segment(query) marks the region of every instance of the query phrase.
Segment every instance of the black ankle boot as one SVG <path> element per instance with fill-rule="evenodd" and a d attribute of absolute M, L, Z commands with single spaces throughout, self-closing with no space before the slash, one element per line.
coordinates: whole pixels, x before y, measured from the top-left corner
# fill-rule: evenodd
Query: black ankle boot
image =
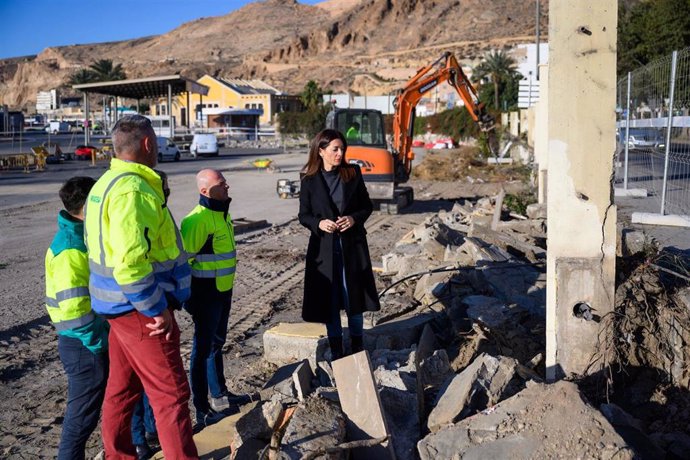
<path fill-rule="evenodd" d="M 350 335 L 351 343 L 351 348 L 352 354 L 358 353 L 359 352 L 363 350 L 363 336 L 358 336 L 352 335 L 351 337 Z"/>
<path fill-rule="evenodd" d="M 331 361 L 339 359 L 343 357 L 343 346 L 342 337 L 340 336 L 338 337 L 329 337 L 328 339 L 331 352 Z"/>

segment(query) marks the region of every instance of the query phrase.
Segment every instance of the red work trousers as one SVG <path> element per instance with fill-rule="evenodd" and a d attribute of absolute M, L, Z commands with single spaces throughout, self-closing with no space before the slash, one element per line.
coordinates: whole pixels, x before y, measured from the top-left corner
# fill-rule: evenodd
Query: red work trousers
<path fill-rule="evenodd" d="M 141 396 L 142 389 L 146 392 L 153 410 L 160 442 L 166 460 L 187 459 L 198 459 L 198 454 L 194 442 L 188 404 L 190 391 L 180 354 L 180 330 L 172 315 L 172 338 L 166 341 L 165 334 L 150 337 L 146 323 L 153 323 L 152 319 L 136 311 L 107 321 L 110 325 L 109 345 L 110 370 L 104 399 L 102 421 L 102 436 L 107 459 L 137 459 L 131 436 L 131 419 L 135 405 Z"/>

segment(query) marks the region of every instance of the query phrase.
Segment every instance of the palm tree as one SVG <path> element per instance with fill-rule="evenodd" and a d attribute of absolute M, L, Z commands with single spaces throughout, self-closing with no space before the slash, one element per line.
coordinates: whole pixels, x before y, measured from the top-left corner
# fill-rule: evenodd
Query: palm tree
<path fill-rule="evenodd" d="M 68 81 L 69 85 L 75 85 L 82 84 L 91 83 L 95 81 L 95 75 L 90 69 L 80 68 L 69 76 Z"/>
<path fill-rule="evenodd" d="M 323 91 L 315 81 L 311 80 L 306 83 L 306 84 L 300 96 L 301 101 L 308 110 L 316 107 L 320 104 L 323 97 Z"/>
<path fill-rule="evenodd" d="M 126 74 L 122 67 L 122 64 L 113 65 L 113 61 L 109 59 L 101 59 L 96 61 L 89 66 L 90 71 L 95 75 L 95 81 L 106 81 L 123 80 L 127 78 Z"/>
<path fill-rule="evenodd" d="M 473 77 L 477 80 L 481 80 L 488 77 L 493 84 L 494 88 L 494 104 L 496 109 L 499 110 L 499 85 L 507 82 L 517 73 L 515 60 L 502 50 L 493 51 L 485 55 L 484 60 L 473 70 Z"/>

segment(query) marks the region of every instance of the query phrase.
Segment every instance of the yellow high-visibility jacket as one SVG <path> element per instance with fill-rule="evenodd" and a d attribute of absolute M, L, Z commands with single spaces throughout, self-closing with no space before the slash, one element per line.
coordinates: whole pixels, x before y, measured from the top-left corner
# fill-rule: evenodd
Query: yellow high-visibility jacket
<path fill-rule="evenodd" d="M 107 325 L 92 312 L 88 286 L 89 280 L 88 261 L 83 236 L 83 222 L 71 216 L 64 210 L 58 214 L 58 230 L 45 256 L 46 307 L 52 323 L 59 334 L 78 339 L 94 353 L 104 352 L 107 348 Z"/>
<path fill-rule="evenodd" d="M 199 278 L 215 278 L 217 291 L 225 292 L 233 288 L 236 265 L 236 253 L 233 224 L 231 216 L 228 210 L 229 201 L 221 202 L 201 195 L 199 203 L 183 220 L 181 224 L 181 231 L 185 248 L 190 258 L 192 277 Z"/>
<path fill-rule="evenodd" d="M 97 312 L 109 316 L 117 316 L 135 310 L 149 317 L 158 316 L 169 305 L 166 296 L 173 296 L 180 304 L 190 296 L 191 273 L 183 247 L 181 236 L 166 205 L 161 179 L 155 171 L 145 165 L 113 159 L 109 169 L 92 188 L 85 207 L 85 238 L 89 259 L 92 308 Z"/>

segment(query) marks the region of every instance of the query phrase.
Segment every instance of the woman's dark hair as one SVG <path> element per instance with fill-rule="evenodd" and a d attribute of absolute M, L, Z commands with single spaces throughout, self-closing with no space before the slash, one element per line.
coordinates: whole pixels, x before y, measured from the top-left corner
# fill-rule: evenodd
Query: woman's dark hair
<path fill-rule="evenodd" d="M 308 160 L 307 164 L 303 167 L 302 171 L 306 177 L 317 174 L 323 167 L 323 161 L 319 153 L 320 149 L 325 149 L 333 140 L 338 139 L 343 143 L 343 155 L 341 163 L 338 169 L 341 178 L 345 183 L 355 177 L 355 171 L 353 166 L 347 163 L 346 158 L 347 143 L 344 135 L 338 131 L 333 129 L 325 129 L 318 133 L 311 141 Z"/>
<path fill-rule="evenodd" d="M 59 194 L 65 208 L 70 214 L 74 215 L 78 214 L 84 205 L 91 189 L 96 182 L 96 180 L 90 177 L 84 176 L 75 176 L 66 181 L 60 189 Z"/>

